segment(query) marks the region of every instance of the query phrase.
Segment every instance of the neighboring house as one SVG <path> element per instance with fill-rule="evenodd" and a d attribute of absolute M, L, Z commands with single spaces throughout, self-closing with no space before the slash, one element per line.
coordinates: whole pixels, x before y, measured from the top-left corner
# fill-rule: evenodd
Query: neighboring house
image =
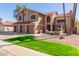
<path fill-rule="evenodd" d="M 15 30 L 14 29 L 13 24 L 13 22 L 5 21 L 7 22 L 1 22 L 0 25 L 0 32 L 11 31 Z"/>
<path fill-rule="evenodd" d="M 0 32 L 3 32 L 4 30 L 4 26 L 0 21 Z"/>
<path fill-rule="evenodd" d="M 79 21 L 76 21 L 76 26 L 77 34 L 79 34 Z"/>
<path fill-rule="evenodd" d="M 17 21 L 14 25 L 14 31 L 17 32 L 30 33 L 45 33 L 49 32 L 58 31 L 60 30 L 60 26 L 62 25 L 64 32 L 74 32 L 72 31 L 73 25 L 72 27 L 73 23 L 72 16 L 72 11 L 71 11 L 68 13 L 66 13 L 66 21 L 67 31 L 65 31 L 65 22 L 63 14 L 59 14 L 56 12 L 52 12 L 44 14 L 46 13 L 42 13 L 28 8 L 27 8 L 24 9 L 17 12 L 16 13 L 16 19 Z"/>
<path fill-rule="evenodd" d="M 77 34 L 79 34 L 79 24 L 77 27 Z"/>

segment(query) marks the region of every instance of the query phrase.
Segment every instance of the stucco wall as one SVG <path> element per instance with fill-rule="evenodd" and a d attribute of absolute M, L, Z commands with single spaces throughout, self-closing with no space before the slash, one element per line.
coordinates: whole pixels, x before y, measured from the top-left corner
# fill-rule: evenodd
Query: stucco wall
<path fill-rule="evenodd" d="M 0 32 L 5 31 L 5 29 L 4 25 L 1 25 L 0 23 Z"/>
<path fill-rule="evenodd" d="M 13 27 L 9 26 L 5 26 L 5 30 L 3 31 L 13 31 L 15 29 Z"/>
<path fill-rule="evenodd" d="M 79 26 L 77 26 L 77 34 L 79 34 Z"/>
<path fill-rule="evenodd" d="M 39 20 L 35 21 L 35 33 L 40 33 L 42 32 L 40 31 L 45 32 L 45 16 L 39 13 L 38 14 L 38 18 L 37 19 Z"/>
<path fill-rule="evenodd" d="M 19 21 L 18 16 L 23 14 L 19 14 L 16 19 L 17 19 L 17 22 L 26 22 L 26 21 L 33 21 L 35 26 L 34 26 L 34 33 L 38 33 L 40 31 L 40 29 L 44 32 L 45 31 L 45 16 L 42 14 L 36 11 L 28 9 L 25 10 L 24 21 L 23 20 Z M 31 15 L 34 14 L 36 15 L 36 19 L 31 19 Z M 19 24 L 17 24 L 18 26 L 17 27 L 19 29 Z M 24 28 L 23 30 L 25 30 Z M 16 27 L 16 24 L 15 24 Z M 31 29 L 30 29 L 31 32 Z M 27 25 L 27 23 L 26 24 Z M 19 32 L 19 30 L 18 31 Z M 25 32 L 23 31 L 23 32 Z M 30 24 L 30 23 L 29 24 Z M 21 24 L 20 24 L 21 25 Z M 24 26 L 24 25 L 23 25 Z M 27 30 L 27 29 L 26 29 Z"/>

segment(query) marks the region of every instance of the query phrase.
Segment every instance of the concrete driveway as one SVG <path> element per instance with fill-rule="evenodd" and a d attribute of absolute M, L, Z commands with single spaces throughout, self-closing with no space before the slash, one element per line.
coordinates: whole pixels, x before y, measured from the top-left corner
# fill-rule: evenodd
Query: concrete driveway
<path fill-rule="evenodd" d="M 24 35 L 20 33 L 8 32 L 1 32 L 0 35 L 0 55 L 5 55 L 3 56 L 7 55 L 11 56 L 10 55 L 25 56 L 49 56 L 47 54 L 41 53 L 30 49 L 18 46 L 14 45 L 14 44 L 2 41 L 3 40 L 9 38 L 16 37 L 17 36 Z M 37 38 L 44 39 L 48 40 L 46 41 L 51 41 L 63 43 L 74 46 L 75 47 L 79 48 L 79 35 L 72 35 L 68 36 L 63 39 L 60 39 L 55 36 L 47 34 L 34 34 Z M 8 44 L 9 44 L 9 45 L 8 46 Z"/>
<path fill-rule="evenodd" d="M 0 32 L 0 40 L 1 40 L 9 38 L 18 36 L 23 35 L 23 33 L 19 33 L 13 32 Z"/>
<path fill-rule="evenodd" d="M 48 56 L 48 55 L 34 50 L 27 48 L 26 48 L 12 44 L 13 43 L 10 43 L 0 40 L 0 56 Z"/>
<path fill-rule="evenodd" d="M 19 46 L 13 44 L 8 42 L 2 41 L 5 39 L 6 39 L 19 36 L 24 34 L 20 33 L 16 33 L 12 32 L 0 32 L 0 56 L 48 56 L 48 55 L 34 50 L 27 48 L 26 48 Z"/>

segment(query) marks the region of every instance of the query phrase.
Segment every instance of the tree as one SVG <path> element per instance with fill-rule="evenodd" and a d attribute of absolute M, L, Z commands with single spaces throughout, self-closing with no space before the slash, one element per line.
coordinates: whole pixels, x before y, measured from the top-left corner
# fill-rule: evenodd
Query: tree
<path fill-rule="evenodd" d="M 73 16 L 72 14 L 73 20 L 73 32 L 75 31 L 74 27 L 75 29 L 75 23 L 76 19 L 75 21 L 76 13 L 77 7 L 77 3 L 74 3 L 73 8 Z"/>
<path fill-rule="evenodd" d="M 2 22 L 2 18 L 0 18 L 0 22 Z"/>
<path fill-rule="evenodd" d="M 18 4 L 17 6 L 16 4 L 16 9 L 14 11 L 14 17 L 16 17 L 16 13 L 22 9 L 20 8 L 22 8 L 20 4 Z"/>
<path fill-rule="evenodd" d="M 26 8 L 27 7 L 21 4 L 17 4 L 19 5 L 16 5 L 16 9 L 14 11 L 14 15 L 15 19 L 16 17 L 17 12 L 21 12 L 23 16 L 23 22 L 24 20 L 25 13 L 24 12 Z"/>
<path fill-rule="evenodd" d="M 66 21 L 65 10 L 65 4 L 63 2 L 63 14 L 65 22 L 65 32 L 67 32 Z"/>
<path fill-rule="evenodd" d="M 17 3 L 16 8 L 14 11 L 14 17 L 16 17 L 16 13 L 19 11 L 22 11 L 23 15 L 23 20 L 24 18 L 24 11 L 23 10 L 27 8 L 23 5 L 19 4 L 18 5 Z"/>

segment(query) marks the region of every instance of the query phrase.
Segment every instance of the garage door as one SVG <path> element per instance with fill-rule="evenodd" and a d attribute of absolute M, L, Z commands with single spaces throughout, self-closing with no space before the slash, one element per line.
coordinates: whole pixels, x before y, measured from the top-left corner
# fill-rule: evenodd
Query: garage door
<path fill-rule="evenodd" d="M 31 33 L 30 34 L 34 33 L 33 30 L 34 27 L 32 26 L 27 26 L 27 33 Z"/>

